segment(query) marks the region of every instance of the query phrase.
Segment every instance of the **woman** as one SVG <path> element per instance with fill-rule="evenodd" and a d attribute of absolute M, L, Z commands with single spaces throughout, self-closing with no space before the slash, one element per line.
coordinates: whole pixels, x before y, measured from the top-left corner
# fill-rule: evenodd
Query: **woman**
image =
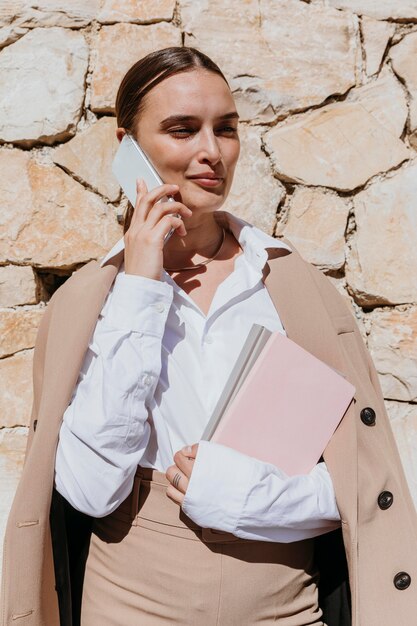
<path fill-rule="evenodd" d="M 38 334 L 34 370 L 35 398 L 32 418 L 37 437 L 31 435 L 25 469 L 9 521 L 8 541 L 17 562 L 23 558 L 22 536 L 15 529 L 38 530 L 27 539 L 26 553 L 36 561 L 42 580 L 26 587 L 10 573 L 10 555 L 5 557 L 5 623 L 58 624 L 58 606 L 52 592 L 50 549 L 52 544 L 61 623 L 78 623 L 86 541 L 92 530 L 82 591 L 81 622 L 84 626 L 129 624 L 232 624 L 279 623 L 283 626 L 406 623 L 417 607 L 411 585 L 417 565 L 410 549 L 416 538 L 415 515 L 389 426 L 376 373 L 352 316 L 328 280 L 300 257 L 290 242 L 276 240 L 220 208 L 228 196 L 239 151 L 236 108 L 227 82 L 217 65 L 193 48 L 169 48 L 149 55 L 130 68 L 120 85 L 116 105 L 119 141 L 127 131 L 136 137 L 167 183 L 150 192 L 139 182 L 137 200 L 126 216 L 125 235 L 101 262 L 85 265 L 53 296 Z M 330 365 L 346 373 L 358 393 L 317 466 L 308 475 L 289 478 L 280 469 L 214 443 L 198 441 L 250 327 L 255 322 L 285 333 Z M 37 472 L 50 485 L 55 466 L 55 482 L 51 510 L 51 538 L 43 524 L 50 501 L 35 490 L 30 517 L 23 518 L 23 501 Z M 338 547 L 341 521 L 351 586 L 344 585 L 344 553 Z M 375 544 L 385 540 L 387 567 L 380 569 Z M 387 530 L 398 523 L 400 542 Z M 172 226 L 176 232 L 163 246 L 164 237 Z M 174 203 L 157 202 L 171 193 Z M 63 337 L 66 316 L 72 324 Z M 18 585 L 26 598 L 16 598 Z M 308 314 L 300 309 L 308 301 Z"/>
<path fill-rule="evenodd" d="M 181 623 L 211 620 L 217 611 L 214 595 L 219 585 L 219 566 L 230 567 L 236 558 L 240 565 L 222 585 L 221 595 L 227 598 L 227 607 L 220 610 L 219 623 L 250 621 L 257 622 L 259 614 L 272 621 L 293 612 L 299 624 L 323 623 L 318 609 L 316 571 L 311 567 L 313 543 L 310 538 L 340 526 L 330 475 L 322 462 L 303 485 L 271 474 L 271 467 L 223 447 L 205 443 L 204 460 L 194 497 L 204 497 L 206 518 L 199 519 L 200 525 L 233 532 L 244 538 L 227 548 L 229 555 L 214 553 L 179 517 L 178 503 L 187 514 L 184 498 L 196 455 L 201 466 L 197 445 L 185 455 L 180 448 L 198 441 L 252 323 L 262 323 L 274 330 L 283 328 L 261 279 L 266 258 L 265 245 L 283 248 L 283 244 L 229 215 L 217 213 L 229 193 L 239 152 L 238 116 L 230 88 L 219 70 L 203 54 L 183 48 L 152 54 L 135 65 L 123 79 L 116 102 L 119 141 L 127 130 L 136 137 L 167 184 L 149 192 L 139 184 L 137 203 L 124 237 L 124 262 L 94 333 L 75 397 L 64 416 L 56 458 L 56 488 L 75 508 L 96 518 L 106 517 L 96 522 L 87 565 L 82 607 L 82 624 L 117 623 L 123 613 L 123 624 Z M 161 512 L 151 530 L 141 524 L 145 511 L 122 540 L 127 528 L 118 528 L 120 506 L 131 492 L 137 465 L 166 473 L 169 483 L 165 495 L 151 488 L 147 501 L 154 497 Z M 262 599 L 252 564 L 244 566 L 243 557 L 262 560 L 263 549 L 276 561 L 276 577 L 282 580 L 273 592 L 264 582 L 269 561 L 256 574 L 267 596 Z M 257 505 L 251 513 L 259 518 L 246 523 L 240 532 L 233 526 L 248 493 Z M 286 491 L 288 522 L 271 505 L 281 491 Z M 285 602 L 279 587 L 294 588 L 294 607 Z M 178 535 L 167 536 L 163 532 L 167 523 L 174 525 L 178 517 Z M 168 504 L 157 499 L 166 495 L 173 500 L 168 518 L 162 513 Z M 144 588 L 146 580 L 148 591 L 132 601 L 132 587 Z M 128 570 L 125 560 L 132 552 L 142 556 Z M 168 597 L 160 591 L 161 579 L 170 580 Z M 178 231 L 164 247 L 163 240 L 171 226 Z M 270 495 L 264 497 L 265 481 L 275 478 Z M 194 548 L 194 559 L 184 548 L 184 536 Z M 282 546 L 277 542 L 302 540 L 302 546 Z M 156 202 L 166 194 L 173 194 L 175 203 Z M 104 260 L 104 264 L 120 250 L 120 241 Z M 295 511 L 303 498 L 306 505 L 302 515 Z M 197 563 L 207 569 L 196 580 Z M 283 571 L 293 561 L 293 577 Z M 161 81 L 161 67 L 170 73 Z M 190 489 L 188 507 L 195 507 Z M 184 590 L 191 599 L 186 610 Z M 245 579 L 253 592 L 242 589 Z M 238 577 L 241 586 L 231 592 Z M 161 482 L 161 476 L 153 475 L 154 482 Z M 117 606 L 117 618 L 109 614 Z M 274 542 L 252 541 L 264 538 Z M 162 557 L 170 554 L 167 564 Z"/>

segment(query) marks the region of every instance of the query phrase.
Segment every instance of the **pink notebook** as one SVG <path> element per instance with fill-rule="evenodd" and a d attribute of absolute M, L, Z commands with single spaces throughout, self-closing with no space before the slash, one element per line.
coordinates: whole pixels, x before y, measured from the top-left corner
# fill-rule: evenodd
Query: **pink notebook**
<path fill-rule="evenodd" d="M 208 439 L 233 448 L 248 455 L 277 466 L 289 475 L 308 473 L 318 461 L 354 396 L 355 388 L 345 377 L 277 330 L 270 335 L 243 382 L 219 419 L 213 434 Z"/>

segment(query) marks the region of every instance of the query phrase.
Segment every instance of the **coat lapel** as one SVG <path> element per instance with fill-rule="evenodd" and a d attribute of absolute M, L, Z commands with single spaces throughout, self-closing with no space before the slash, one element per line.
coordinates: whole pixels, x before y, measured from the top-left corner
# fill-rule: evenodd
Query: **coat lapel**
<path fill-rule="evenodd" d="M 302 258 L 294 248 L 292 253 L 269 259 L 266 268 L 267 275 L 264 280 L 265 285 L 277 310 L 288 337 L 300 345 L 330 366 L 344 373 L 344 366 L 341 354 L 338 350 L 334 340 L 335 334 L 329 315 L 317 290 L 316 285 Z M 292 246 L 286 239 L 282 240 Z"/>
<path fill-rule="evenodd" d="M 265 285 L 277 310 L 288 337 L 331 367 L 345 374 L 347 373 L 346 363 L 338 342 L 338 338 L 326 305 L 316 284 L 303 259 L 289 240 L 281 239 L 293 249 L 292 253 L 269 259 L 266 268 Z M 357 505 L 357 457 L 355 402 L 354 397 L 342 421 L 332 437 L 323 454 L 324 459 L 331 474 L 338 502 L 342 500 L 345 505 L 343 513 L 347 509 L 354 518 Z M 346 482 L 346 472 L 350 474 L 351 480 Z M 343 491 L 343 497 L 338 498 L 339 493 Z"/>

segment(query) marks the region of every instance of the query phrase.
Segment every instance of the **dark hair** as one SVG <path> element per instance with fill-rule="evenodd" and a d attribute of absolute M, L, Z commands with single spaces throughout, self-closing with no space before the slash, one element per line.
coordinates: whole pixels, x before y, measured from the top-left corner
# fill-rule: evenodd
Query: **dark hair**
<path fill-rule="evenodd" d="M 118 89 L 115 106 L 116 110 L 117 126 L 126 129 L 128 133 L 134 134 L 139 115 L 143 108 L 143 101 L 145 96 L 154 87 L 165 79 L 172 75 L 193 70 L 197 68 L 202 68 L 219 75 L 229 84 L 221 70 L 210 58 L 200 51 L 192 47 L 181 47 L 177 46 L 161 49 L 151 53 L 136 62 L 125 74 Z M 129 227 L 134 208 L 129 201 L 124 217 L 123 224 L 124 234 Z"/>

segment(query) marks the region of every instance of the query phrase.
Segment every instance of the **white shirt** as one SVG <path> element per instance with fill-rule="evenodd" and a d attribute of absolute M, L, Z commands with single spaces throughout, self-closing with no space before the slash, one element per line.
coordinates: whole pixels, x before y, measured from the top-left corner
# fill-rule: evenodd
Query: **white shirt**
<path fill-rule="evenodd" d="M 55 479 L 57 490 L 77 509 L 95 517 L 110 514 L 130 493 L 137 464 L 164 472 L 174 463 L 173 454 L 186 445 L 199 442 L 199 449 L 182 508 L 186 514 L 201 526 L 231 532 L 241 538 L 286 542 L 312 537 L 339 527 L 340 520 L 331 479 L 324 462 L 318 463 L 309 475 L 289 477 L 278 468 L 221 445 L 199 440 L 250 329 L 255 321 L 273 331 L 285 332 L 277 311 L 262 280 L 262 270 L 268 257 L 265 247 L 290 247 L 230 213 L 223 212 L 232 231 L 244 252 L 235 259 L 234 271 L 218 286 L 207 317 L 188 294 L 163 269 L 161 281 L 124 273 L 123 262 L 106 299 L 91 339 L 70 404 L 64 413 L 57 450 Z M 124 247 L 123 236 L 101 261 L 101 267 Z"/>

